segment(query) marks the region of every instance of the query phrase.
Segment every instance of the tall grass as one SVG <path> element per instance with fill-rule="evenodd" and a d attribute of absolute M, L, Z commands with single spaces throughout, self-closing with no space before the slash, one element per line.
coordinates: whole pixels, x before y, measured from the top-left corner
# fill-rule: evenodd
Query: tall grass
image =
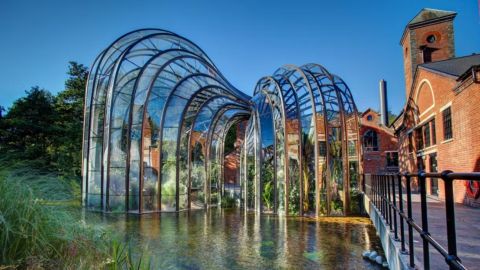
<path fill-rule="evenodd" d="M 53 173 L 30 167 L 24 162 L 11 163 L 0 160 L 0 270 L 4 264 L 13 268 L 48 269 L 148 269 L 152 267 L 148 257 L 134 259 L 127 244 L 114 240 L 113 234 L 102 228 L 88 225 L 76 218 L 75 211 L 80 211 L 78 182 L 59 178 Z"/>

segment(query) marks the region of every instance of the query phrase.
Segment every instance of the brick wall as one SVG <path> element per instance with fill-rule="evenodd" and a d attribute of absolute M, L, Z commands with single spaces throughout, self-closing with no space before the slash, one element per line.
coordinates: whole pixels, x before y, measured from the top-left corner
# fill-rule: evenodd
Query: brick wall
<path fill-rule="evenodd" d="M 414 73 L 418 64 L 423 64 L 423 59 L 422 46 L 427 46 L 435 50 L 431 53 L 431 61 L 433 62 L 453 58 L 455 55 L 453 19 L 451 20 L 412 29 L 407 29 L 402 44 L 404 63 L 404 71 L 406 96 L 408 99 Z M 434 35 L 436 39 L 434 43 L 427 43 L 427 36 Z"/>
<path fill-rule="evenodd" d="M 398 141 L 397 139 L 391 130 L 379 124 L 380 120 L 380 115 L 374 111 L 369 109 L 364 113 L 360 119 L 361 124 L 359 132 L 361 138 L 362 152 L 362 161 L 363 173 L 368 174 L 382 173 L 390 170 L 386 168 L 387 163 L 386 151 L 397 151 L 398 147 Z M 367 151 L 363 146 L 363 138 L 365 133 L 371 129 L 377 133 L 379 151 Z M 368 119 L 370 115 L 371 119 Z"/>
<path fill-rule="evenodd" d="M 399 150 L 401 171 L 416 171 L 418 166 L 418 158 L 422 158 L 426 171 L 432 171 L 430 164 L 431 155 L 436 153 L 437 165 L 437 171 L 450 170 L 462 172 L 480 171 L 480 128 L 479 124 L 480 118 L 480 84 L 472 83 L 471 78 L 460 84 L 452 76 L 444 75 L 421 68 L 419 68 L 414 84 L 410 110 L 405 113 L 405 130 L 399 134 Z M 431 119 L 435 120 L 436 132 L 436 144 L 420 150 L 413 138 L 413 152 L 408 151 L 408 133 Z M 480 200 L 474 200 L 465 195 L 465 181 L 458 181 L 454 183 L 455 201 L 471 205 L 480 206 Z M 445 141 L 442 112 L 447 107 L 451 107 L 453 138 Z M 443 182 L 438 180 L 438 195 L 440 199 L 444 199 L 444 189 Z M 427 192 L 432 193 L 432 182 L 427 180 Z M 431 93 L 430 88 L 434 92 L 432 101 Z"/>

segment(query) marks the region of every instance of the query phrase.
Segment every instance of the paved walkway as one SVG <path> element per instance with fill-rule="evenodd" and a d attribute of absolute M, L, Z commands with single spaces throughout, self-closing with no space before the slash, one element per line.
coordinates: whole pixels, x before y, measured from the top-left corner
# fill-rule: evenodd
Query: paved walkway
<path fill-rule="evenodd" d="M 465 266 L 469 269 L 480 269 L 480 208 L 473 208 L 460 204 L 456 204 L 455 208 L 457 240 L 457 245 L 458 255 Z M 444 202 L 436 200 L 434 197 L 428 197 L 428 214 L 429 230 L 433 238 L 447 249 L 447 237 Z M 430 261 L 432 270 L 443 269 L 448 269 L 444 259 L 431 245 L 430 248 Z M 418 269 L 423 269 L 423 242 L 419 234 L 414 229 L 414 234 L 415 256 L 418 261 L 417 266 Z M 421 226 L 421 209 L 419 195 L 415 193 L 412 197 L 412 202 L 413 218 Z M 405 226 L 406 248 L 408 251 L 408 233 L 407 226 Z"/>

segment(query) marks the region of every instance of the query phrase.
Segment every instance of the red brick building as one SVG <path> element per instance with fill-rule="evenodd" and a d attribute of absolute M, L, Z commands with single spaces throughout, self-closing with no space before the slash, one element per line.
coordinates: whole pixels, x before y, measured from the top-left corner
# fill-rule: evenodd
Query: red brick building
<path fill-rule="evenodd" d="M 394 172 L 398 172 L 398 142 L 393 130 L 386 126 L 381 124 L 379 113 L 371 109 L 368 109 L 360 115 L 360 130 L 359 130 L 361 141 L 362 153 L 361 157 L 363 173 L 368 174 L 373 174 Z"/>
<path fill-rule="evenodd" d="M 245 135 L 246 121 L 241 121 L 236 126 L 236 136 L 237 138 L 234 145 L 234 150 L 229 153 L 225 153 L 224 162 L 224 180 L 226 185 L 230 187 L 237 187 L 240 185 L 239 178 L 240 153 L 240 148 L 243 142 Z"/>
<path fill-rule="evenodd" d="M 431 172 L 450 170 L 462 172 L 480 171 L 480 68 L 480 55 L 476 54 L 460 57 L 455 56 L 453 21 L 457 13 L 430 9 L 423 9 L 406 26 L 400 42 L 403 52 L 406 99 L 406 104 L 401 115 L 392 125 L 399 139 L 399 163 L 401 171 L 410 171 L 425 170 Z M 473 205 L 480 205 L 480 192 L 478 187 L 469 181 L 456 181 L 455 186 L 455 201 Z M 442 182 L 434 179 L 427 182 L 427 193 L 444 199 L 444 188 Z"/>

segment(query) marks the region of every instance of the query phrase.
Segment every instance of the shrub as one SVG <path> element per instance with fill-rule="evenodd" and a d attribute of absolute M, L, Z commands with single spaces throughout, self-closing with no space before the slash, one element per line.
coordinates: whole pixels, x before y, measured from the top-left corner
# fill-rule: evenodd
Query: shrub
<path fill-rule="evenodd" d="M 221 199 L 221 207 L 224 208 L 234 208 L 236 204 L 235 198 L 231 197 L 233 196 L 223 196 Z"/>

